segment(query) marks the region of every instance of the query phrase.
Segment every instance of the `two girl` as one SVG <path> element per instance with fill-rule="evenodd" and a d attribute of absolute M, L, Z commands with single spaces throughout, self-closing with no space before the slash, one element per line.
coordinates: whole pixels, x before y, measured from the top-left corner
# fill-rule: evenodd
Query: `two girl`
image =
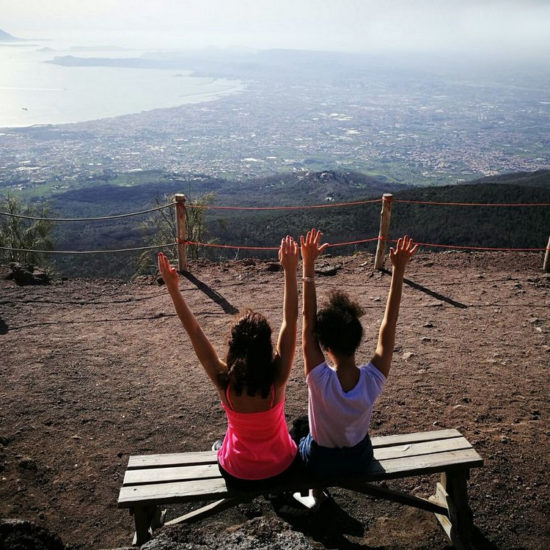
<path fill-rule="evenodd" d="M 328 306 L 316 312 L 315 261 L 328 245 L 320 245 L 321 233 L 313 228 L 300 241 L 303 264 L 303 342 L 304 364 L 309 397 L 308 401 L 310 433 L 300 441 L 300 453 L 287 430 L 284 411 L 286 386 L 295 353 L 298 309 L 297 289 L 298 245 L 289 235 L 282 240 L 278 254 L 284 273 L 283 321 L 274 352 L 271 343 L 271 330 L 266 319 L 259 313 L 248 311 L 232 326 L 226 359 L 219 357 L 181 295 L 178 274 L 163 254 L 159 254 L 159 268 L 180 319 L 190 338 L 198 358 L 217 390 L 228 420 L 228 428 L 218 453 L 218 461 L 221 473 L 231 483 L 243 487 L 264 485 L 268 487 L 284 479 L 299 467 L 300 457 L 315 476 L 330 476 L 364 472 L 372 456 L 368 429 L 374 401 L 380 392 L 390 369 L 405 266 L 418 247 L 407 236 L 399 240 L 396 249 L 390 252 L 393 269 L 392 281 L 375 355 L 367 365 L 357 366 L 355 352 L 361 340 L 360 307 L 342 293 L 331 294 Z M 327 365 L 325 352 L 333 366 Z"/>

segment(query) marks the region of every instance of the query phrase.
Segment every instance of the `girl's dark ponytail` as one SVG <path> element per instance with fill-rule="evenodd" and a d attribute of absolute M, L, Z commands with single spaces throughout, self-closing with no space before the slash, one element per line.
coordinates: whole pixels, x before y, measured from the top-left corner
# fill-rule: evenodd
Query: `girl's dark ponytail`
<path fill-rule="evenodd" d="M 231 335 L 228 345 L 227 363 L 228 371 L 227 377 L 237 395 L 240 395 L 245 388 L 247 395 L 253 396 L 259 393 L 264 398 L 268 396 L 275 377 L 275 366 L 273 360 L 273 349 L 271 339 L 271 328 L 264 316 L 256 312 L 248 310 L 239 319 L 231 329 Z"/>

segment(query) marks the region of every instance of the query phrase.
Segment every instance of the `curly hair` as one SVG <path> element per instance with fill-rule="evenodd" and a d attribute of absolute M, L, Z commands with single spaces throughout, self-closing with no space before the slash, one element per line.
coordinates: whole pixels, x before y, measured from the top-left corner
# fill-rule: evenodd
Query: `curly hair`
<path fill-rule="evenodd" d="M 350 299 L 347 294 L 341 291 L 332 291 L 329 295 L 328 303 L 318 310 L 315 325 L 315 333 L 322 348 L 329 349 L 334 353 L 349 356 L 355 352 L 361 341 L 363 334 L 363 328 L 359 320 L 364 313 L 363 309 L 355 302 Z"/>
<path fill-rule="evenodd" d="M 226 362 L 228 367 L 226 384 L 231 383 L 236 394 L 241 395 L 245 387 L 247 395 L 253 396 L 259 393 L 264 399 L 268 396 L 275 377 L 275 367 L 273 353 L 273 347 L 271 339 L 272 330 L 267 320 L 262 314 L 247 310 L 232 327 L 228 344 L 228 349 Z"/>

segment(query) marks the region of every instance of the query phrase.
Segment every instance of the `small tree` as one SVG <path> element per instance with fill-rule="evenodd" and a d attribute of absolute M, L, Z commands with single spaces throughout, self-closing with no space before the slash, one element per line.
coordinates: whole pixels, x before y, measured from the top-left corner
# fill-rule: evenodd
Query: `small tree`
<path fill-rule="evenodd" d="M 45 205 L 35 207 L 26 205 L 14 197 L 9 196 L 0 200 L 0 263 L 16 262 L 45 265 L 45 256 L 39 252 L 25 251 L 26 250 L 53 250 L 54 246 L 52 238 L 52 233 L 54 226 L 54 222 L 42 219 L 27 219 L 18 216 L 28 216 L 32 218 L 46 218 L 50 212 L 49 206 Z"/>
<path fill-rule="evenodd" d="M 160 245 L 175 242 L 177 232 L 176 227 L 176 213 L 174 208 L 159 210 L 153 213 L 141 226 L 143 232 L 150 237 L 148 241 L 150 245 Z M 207 234 L 205 207 L 213 202 L 215 198 L 215 193 L 208 193 L 192 201 L 188 200 L 186 204 L 186 233 L 188 241 L 203 242 Z M 156 250 L 147 250 L 142 253 L 138 259 L 136 274 L 150 273 L 156 269 Z M 186 248 L 189 259 L 198 259 L 200 255 L 200 246 L 191 245 Z M 177 251 L 175 246 L 164 249 L 164 252 L 172 262 L 177 262 Z M 156 197 L 155 204 L 160 206 L 170 201 L 171 197 L 165 195 L 162 200 Z"/>

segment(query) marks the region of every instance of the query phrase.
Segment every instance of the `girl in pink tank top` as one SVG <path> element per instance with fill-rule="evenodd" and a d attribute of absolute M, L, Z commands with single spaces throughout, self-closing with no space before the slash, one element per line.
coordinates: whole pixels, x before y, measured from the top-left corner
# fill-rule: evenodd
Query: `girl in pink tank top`
<path fill-rule="evenodd" d="M 227 403 L 222 403 L 228 418 L 228 427 L 221 447 L 218 452 L 218 460 L 222 470 L 222 474 L 229 473 L 232 477 L 243 480 L 258 480 L 271 478 L 280 474 L 292 465 L 297 453 L 296 445 L 288 433 L 284 411 L 284 399 L 275 404 L 275 388 L 271 387 L 270 406 L 267 410 L 259 412 L 239 412 L 235 410 L 230 398 L 228 385 L 226 392 Z"/>
<path fill-rule="evenodd" d="M 298 309 L 296 275 L 298 263 L 298 246 L 292 237 L 288 236 L 282 239 L 278 255 L 284 274 L 283 320 L 274 351 L 271 339 L 271 329 L 264 316 L 256 312 L 246 311 L 232 327 L 225 361 L 219 357 L 185 301 L 179 289 L 179 276 L 164 254 L 158 254 L 158 266 L 179 317 L 190 339 L 198 358 L 217 390 L 227 416 L 228 426 L 222 445 L 218 452 L 218 460 L 221 472 L 229 481 L 242 480 L 254 482 L 273 478 L 285 473 L 297 460 L 297 447 L 288 432 L 284 410 L 286 386 L 295 353 Z"/>

